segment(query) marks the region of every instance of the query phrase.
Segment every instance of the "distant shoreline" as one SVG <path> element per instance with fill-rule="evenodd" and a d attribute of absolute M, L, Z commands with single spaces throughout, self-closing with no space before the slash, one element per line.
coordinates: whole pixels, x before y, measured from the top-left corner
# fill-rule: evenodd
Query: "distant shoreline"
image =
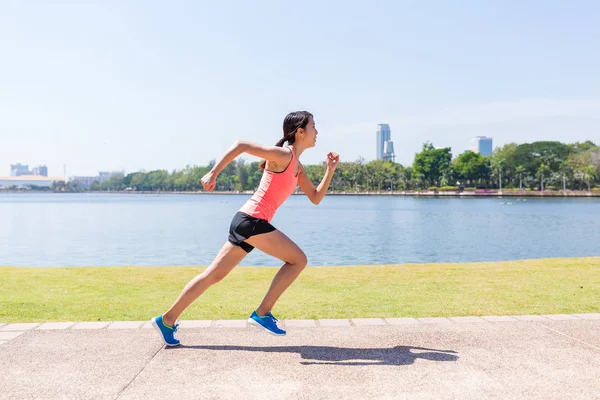
<path fill-rule="evenodd" d="M 416 197 L 466 197 L 470 198 L 491 197 L 600 197 L 600 190 L 596 189 L 590 192 L 584 191 L 526 191 L 512 190 L 510 189 L 501 191 L 495 190 L 463 191 L 464 192 L 446 191 L 363 191 L 358 192 L 354 191 L 329 191 L 326 195 L 343 196 L 393 196 Z M 20 190 L 6 190 L 0 189 L 0 193 L 20 193 L 43 194 L 51 193 L 72 194 L 164 194 L 212 195 L 244 195 L 248 196 L 252 195 L 255 191 L 214 191 L 210 192 L 200 191 L 95 191 L 73 192 L 36 191 Z M 294 192 L 293 195 L 303 195 L 303 192 Z"/>

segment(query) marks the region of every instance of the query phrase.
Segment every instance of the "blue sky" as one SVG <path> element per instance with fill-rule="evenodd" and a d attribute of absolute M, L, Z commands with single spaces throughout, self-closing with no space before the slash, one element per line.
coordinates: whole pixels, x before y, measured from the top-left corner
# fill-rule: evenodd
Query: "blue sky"
<path fill-rule="evenodd" d="M 473 136 L 493 135 L 495 144 L 541 140 L 578 141 L 589 139 L 600 143 L 600 2 L 591 1 L 488 1 L 222 1 L 181 1 L 169 3 L 154 1 L 31 1 L 3 2 L 0 9 L 0 173 L 7 176 L 10 163 L 47 164 L 51 175 L 61 175 L 65 163 L 68 175 L 94 175 L 100 170 L 123 170 L 181 169 L 187 164 L 203 165 L 222 154 L 237 139 L 273 144 L 281 137 L 282 118 L 291 110 L 306 109 L 313 113 L 320 133 L 318 146 L 302 155 L 304 164 L 319 163 L 328 151 L 337 151 L 345 161 L 375 158 L 375 133 L 378 123 L 389 123 L 399 162 L 409 164 L 427 139 L 437 147 L 451 146 L 455 155 L 467 149 Z"/>

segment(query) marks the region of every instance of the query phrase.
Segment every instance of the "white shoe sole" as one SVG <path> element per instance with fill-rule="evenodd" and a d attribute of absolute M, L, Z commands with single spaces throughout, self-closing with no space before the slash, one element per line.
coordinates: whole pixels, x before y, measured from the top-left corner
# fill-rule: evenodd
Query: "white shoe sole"
<path fill-rule="evenodd" d="M 181 343 L 175 344 L 171 344 L 167 343 L 163 336 L 162 332 L 153 318 L 151 321 L 152 325 L 158 332 L 161 338 L 166 346 L 171 347 L 179 346 L 180 344 Z"/>
<path fill-rule="evenodd" d="M 252 326 L 259 327 L 261 328 L 270 334 L 276 336 L 285 336 L 285 333 L 281 334 L 275 333 L 269 330 L 257 322 L 253 319 L 252 318 L 248 318 L 247 322 Z"/>

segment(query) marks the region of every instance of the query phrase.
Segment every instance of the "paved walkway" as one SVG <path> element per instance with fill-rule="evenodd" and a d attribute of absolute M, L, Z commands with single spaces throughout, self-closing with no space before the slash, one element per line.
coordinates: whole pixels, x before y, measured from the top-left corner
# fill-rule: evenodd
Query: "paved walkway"
<path fill-rule="evenodd" d="M 100 322 L 21 324 L 0 324 L 0 399 L 151 399 L 155 398 L 194 399 L 356 399 L 600 399 L 600 314 L 538 316 L 374 319 L 299 321 L 285 321 L 288 331 L 286 337 L 274 337 L 241 321 L 182 321 L 180 336 L 183 346 L 165 349 L 155 331 L 145 322 Z"/>

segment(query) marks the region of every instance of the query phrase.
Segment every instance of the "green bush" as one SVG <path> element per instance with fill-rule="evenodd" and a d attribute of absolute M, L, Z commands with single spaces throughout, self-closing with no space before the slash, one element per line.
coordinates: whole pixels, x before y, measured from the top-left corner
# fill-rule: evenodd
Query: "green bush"
<path fill-rule="evenodd" d="M 464 188 L 464 191 L 471 192 L 473 192 L 478 189 L 475 188 L 473 187 L 466 187 L 468 188 Z"/>
<path fill-rule="evenodd" d="M 430 187 L 426 190 L 431 191 L 437 191 L 438 189 L 438 188 L 433 186 L 431 187 Z"/>
<path fill-rule="evenodd" d="M 549 190 L 553 191 L 558 189 L 554 186 L 548 186 L 544 188 L 546 189 L 544 190 Z"/>
<path fill-rule="evenodd" d="M 439 191 L 449 192 L 452 191 L 457 191 L 458 189 L 458 187 L 454 186 L 441 186 L 443 187 L 439 188 Z"/>

